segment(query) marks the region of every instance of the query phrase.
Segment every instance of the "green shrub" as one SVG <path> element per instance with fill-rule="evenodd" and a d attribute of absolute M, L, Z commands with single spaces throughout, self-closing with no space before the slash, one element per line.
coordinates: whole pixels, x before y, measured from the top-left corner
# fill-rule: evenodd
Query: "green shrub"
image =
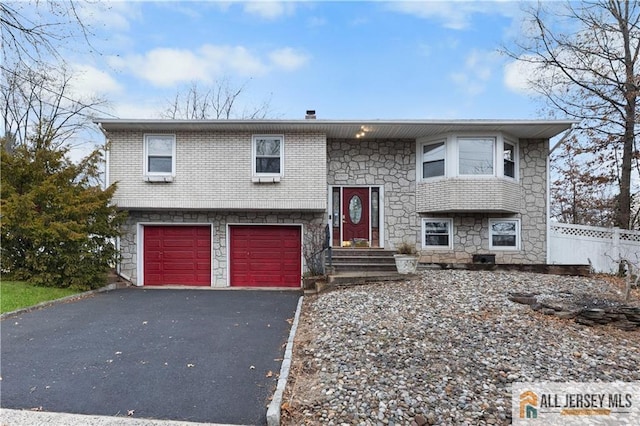
<path fill-rule="evenodd" d="M 99 183 L 99 164 L 102 156 L 97 150 L 77 164 L 67 159 L 68 149 L 57 147 L 52 141 L 39 139 L 28 145 L 9 149 L 5 138 L 1 151 L 1 198 L 2 215 L 0 220 L 2 243 L 0 255 L 0 268 L 15 278 L 40 285 L 81 289 L 95 288 L 103 285 L 109 266 L 114 264 L 117 255 L 115 241 L 123 216 L 110 202 L 116 186 L 102 189 Z"/>

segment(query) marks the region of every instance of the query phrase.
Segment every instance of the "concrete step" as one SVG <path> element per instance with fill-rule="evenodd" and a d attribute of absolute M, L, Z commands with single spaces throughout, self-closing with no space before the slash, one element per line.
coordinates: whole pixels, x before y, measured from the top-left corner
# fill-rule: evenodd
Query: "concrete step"
<path fill-rule="evenodd" d="M 377 248 L 336 248 L 331 251 L 333 252 L 330 260 L 327 252 L 326 266 L 331 273 L 348 273 L 352 272 L 361 275 L 364 273 L 396 273 L 395 259 L 393 258 L 394 251 Z"/>
<path fill-rule="evenodd" d="M 332 248 L 332 257 L 369 257 L 373 258 L 384 257 L 393 257 L 395 251 L 376 248 L 365 249 L 349 248 Z"/>
<path fill-rule="evenodd" d="M 335 263 L 332 265 L 326 265 L 330 272 L 347 272 L 351 271 L 356 272 L 379 271 L 384 271 L 395 272 L 397 269 L 394 263 L 383 264 L 367 263 Z"/>

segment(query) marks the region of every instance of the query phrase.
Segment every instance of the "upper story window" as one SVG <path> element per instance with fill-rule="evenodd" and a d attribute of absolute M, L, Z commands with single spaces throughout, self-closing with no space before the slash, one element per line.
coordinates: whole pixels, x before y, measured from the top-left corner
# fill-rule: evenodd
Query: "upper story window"
<path fill-rule="evenodd" d="M 284 138 L 280 135 L 254 135 L 252 139 L 252 158 L 253 176 L 283 176 L 284 163 L 283 159 L 284 145 Z"/>
<path fill-rule="evenodd" d="M 495 138 L 458 138 L 459 175 L 494 175 L 494 166 Z"/>
<path fill-rule="evenodd" d="M 427 178 L 445 175 L 445 141 L 440 141 L 442 142 L 431 143 L 423 145 L 422 165 L 423 177 Z"/>
<path fill-rule="evenodd" d="M 150 176 L 175 176 L 176 139 L 175 135 L 157 134 L 148 134 L 144 136 L 145 175 Z"/>
<path fill-rule="evenodd" d="M 441 177 L 461 177 L 466 178 L 503 177 L 518 180 L 518 143 L 505 138 L 502 133 L 497 133 L 480 136 L 476 136 L 472 134 L 450 134 L 443 138 L 432 140 L 419 140 L 417 144 L 417 164 L 418 178 L 422 180 Z"/>
<path fill-rule="evenodd" d="M 507 177 L 515 178 L 516 168 L 516 153 L 515 146 L 512 142 L 504 141 L 503 145 L 504 167 L 504 176 Z"/>

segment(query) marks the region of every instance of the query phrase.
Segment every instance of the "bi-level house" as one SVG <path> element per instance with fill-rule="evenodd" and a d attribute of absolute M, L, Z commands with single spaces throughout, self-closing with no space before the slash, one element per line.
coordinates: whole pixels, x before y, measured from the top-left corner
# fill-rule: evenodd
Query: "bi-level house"
<path fill-rule="evenodd" d="M 470 263 L 476 255 L 491 255 L 501 264 L 543 264 L 547 262 L 548 204 L 548 156 L 551 139 L 571 127 L 570 121 L 452 120 L 320 120 L 312 116 L 299 120 L 208 120 L 204 121 L 103 119 L 96 121 L 107 137 L 107 182 L 118 184 L 114 202 L 129 214 L 119 245 L 121 253 L 120 274 L 136 285 L 186 284 L 218 287 L 235 286 L 300 286 L 309 253 L 315 251 L 327 228 L 330 245 L 394 249 L 403 241 L 414 245 L 425 263 Z"/>

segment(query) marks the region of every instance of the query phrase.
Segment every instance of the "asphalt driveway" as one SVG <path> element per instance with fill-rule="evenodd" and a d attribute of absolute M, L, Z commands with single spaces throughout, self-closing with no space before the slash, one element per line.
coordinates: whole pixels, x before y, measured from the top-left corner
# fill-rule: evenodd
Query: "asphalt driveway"
<path fill-rule="evenodd" d="M 14 409 L 34 409 L 55 412 L 203 422 L 260 425 L 266 423 L 266 409 L 275 388 L 285 345 L 300 293 L 287 291 L 149 290 L 129 288 L 99 294 L 77 301 L 59 304 L 1 321 L 0 407 Z"/>

